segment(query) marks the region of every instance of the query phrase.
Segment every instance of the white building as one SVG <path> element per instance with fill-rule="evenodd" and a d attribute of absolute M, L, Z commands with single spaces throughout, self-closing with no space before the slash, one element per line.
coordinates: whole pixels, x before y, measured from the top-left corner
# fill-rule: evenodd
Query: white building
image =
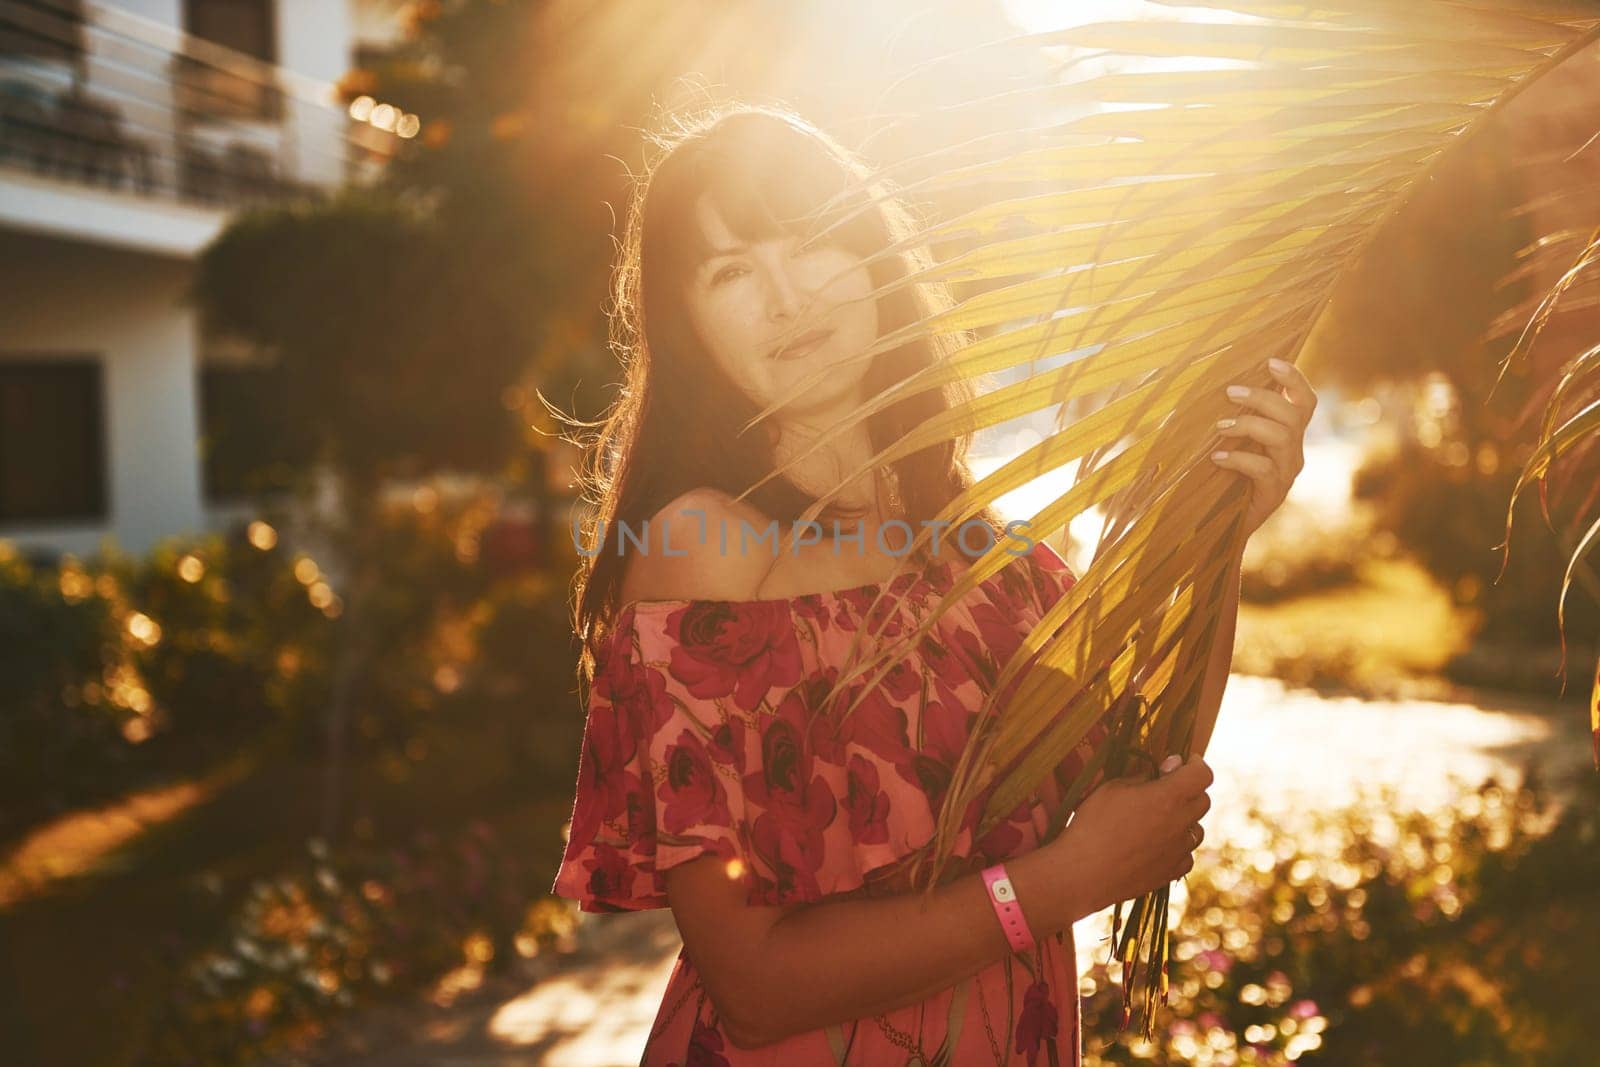
<path fill-rule="evenodd" d="M 185 296 L 196 256 L 241 206 L 363 179 L 393 149 L 395 114 L 358 122 L 339 103 L 332 84 L 358 64 L 358 49 L 382 45 L 395 31 L 394 0 L 6 0 L 0 0 L 0 537 L 33 552 L 92 555 L 108 535 L 123 549 L 141 553 L 164 536 L 215 527 L 232 513 L 228 485 L 209 484 L 202 449 L 206 395 L 227 387 L 227 356 L 205 341 Z"/>

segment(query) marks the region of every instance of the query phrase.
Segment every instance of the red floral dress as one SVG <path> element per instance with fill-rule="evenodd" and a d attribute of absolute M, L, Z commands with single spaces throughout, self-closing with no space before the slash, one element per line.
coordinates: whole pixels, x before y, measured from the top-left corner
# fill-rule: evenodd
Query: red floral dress
<path fill-rule="evenodd" d="M 813 712 L 835 678 L 881 584 L 780 599 L 638 601 L 623 607 L 595 665 L 568 844 L 552 890 L 592 913 L 667 907 L 662 871 L 707 853 L 728 860 L 751 905 L 778 905 L 907 891 L 909 882 L 884 872 L 933 836 L 936 813 L 983 696 L 1027 630 L 1076 579 L 1057 553 L 1039 541 L 1028 554 L 978 586 L 939 619 L 914 652 L 842 724 Z M 731 1043 L 686 951 L 680 952 L 641 1060 L 642 1067 L 748 1067 L 752 1065 L 1078 1065 L 1081 1059 L 1078 977 L 1070 927 L 1023 954 L 1009 954 L 973 976 L 920 1002 L 883 1015 L 839 1022 L 751 1050 Z M 961 830 L 953 854 L 972 872 L 1039 846 L 1052 809 L 1108 729 L 1097 724 L 1039 792 L 974 843 L 971 825 Z M 872 623 L 895 611 L 885 636 L 916 620 L 954 583 L 955 564 L 939 559 L 893 582 L 907 597 L 878 604 Z"/>

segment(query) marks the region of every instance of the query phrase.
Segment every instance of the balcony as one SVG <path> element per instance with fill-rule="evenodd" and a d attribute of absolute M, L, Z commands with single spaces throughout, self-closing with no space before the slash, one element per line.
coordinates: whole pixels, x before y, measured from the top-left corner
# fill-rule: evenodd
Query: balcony
<path fill-rule="evenodd" d="M 0 0 L 0 201 L 7 201 L 0 225 L 21 225 L 21 197 L 41 197 L 40 216 L 71 215 L 83 196 L 100 197 L 100 208 L 130 209 L 129 197 L 181 217 L 195 209 L 214 214 L 247 206 L 324 194 L 342 185 L 366 181 L 378 173 L 398 142 L 396 134 L 349 118 L 330 82 L 315 80 L 109 5 L 76 0 Z M 297 5 L 282 15 L 316 19 L 321 5 Z"/>

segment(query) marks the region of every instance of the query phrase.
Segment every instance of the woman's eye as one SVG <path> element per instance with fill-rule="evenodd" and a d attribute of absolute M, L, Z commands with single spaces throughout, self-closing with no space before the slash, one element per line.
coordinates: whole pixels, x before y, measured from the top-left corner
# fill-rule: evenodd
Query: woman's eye
<path fill-rule="evenodd" d="M 711 280 L 713 285 L 718 284 L 733 276 L 744 268 L 737 266 L 731 265 L 721 269 L 714 274 Z"/>

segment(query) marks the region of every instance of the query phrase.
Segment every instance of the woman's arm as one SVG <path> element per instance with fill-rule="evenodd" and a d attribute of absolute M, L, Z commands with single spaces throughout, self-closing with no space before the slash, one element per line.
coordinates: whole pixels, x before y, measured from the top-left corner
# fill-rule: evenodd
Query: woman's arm
<path fill-rule="evenodd" d="M 837 1022 L 867 1018 L 918 1002 L 967 978 L 1012 953 L 978 873 L 967 874 L 927 892 L 919 889 L 879 898 L 826 899 L 793 907 L 750 906 L 743 883 L 730 877 L 723 859 L 702 856 L 664 871 L 666 893 L 688 952 L 731 1040 L 741 1048 L 758 1047 Z M 1191 869 L 1196 843 L 1187 830 L 1209 810 L 1210 768 L 1197 756 L 1182 765 L 1167 766 L 1156 780 L 1138 776 L 1104 781 L 1083 800 L 1062 834 L 1005 863 L 1035 939 L 1048 938 L 1082 917 L 1171 881 Z"/>
<path fill-rule="evenodd" d="M 1203 754 L 1206 750 L 1215 724 L 1231 667 L 1234 649 L 1241 582 L 1242 549 L 1234 558 L 1223 580 L 1225 589 L 1220 618 L 1201 688 L 1190 752 Z"/>
<path fill-rule="evenodd" d="M 747 906 L 743 885 L 728 878 L 722 860 L 705 856 L 665 871 L 667 893 L 682 935 L 731 1040 L 741 1048 L 758 1047 L 838 1021 L 871 1017 L 920 1001 L 963 980 L 1012 952 L 979 874 L 970 874 L 940 886 L 925 896 L 920 889 L 884 897 L 826 901 L 784 908 Z M 1094 889 L 1084 884 L 1086 865 L 1073 865 L 1076 873 L 1064 879 L 1049 849 L 1041 847 L 1005 863 L 1035 939 L 1044 939 L 1090 912 Z"/>

